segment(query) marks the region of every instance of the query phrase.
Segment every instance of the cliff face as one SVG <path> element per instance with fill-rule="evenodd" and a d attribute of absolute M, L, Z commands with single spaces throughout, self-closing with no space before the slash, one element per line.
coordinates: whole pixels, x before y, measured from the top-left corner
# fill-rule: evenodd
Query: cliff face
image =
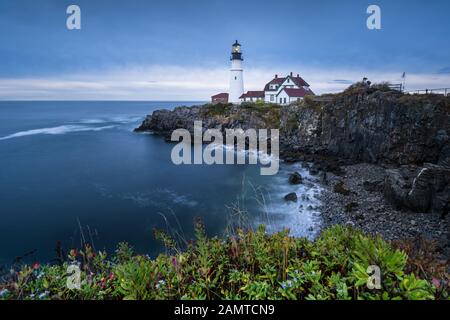
<path fill-rule="evenodd" d="M 169 138 L 173 130 L 180 128 L 188 129 L 193 133 L 193 121 L 202 120 L 204 129 L 213 128 L 223 130 L 229 128 L 280 129 L 280 157 L 288 161 L 311 159 L 319 163 L 318 169 L 328 171 L 339 170 L 339 163 L 357 163 L 362 162 L 388 165 L 392 168 L 386 172 L 383 190 L 386 197 L 394 206 L 420 212 L 434 211 L 446 215 L 450 208 L 450 97 L 432 95 L 412 96 L 385 89 L 362 87 L 353 87 L 343 93 L 331 96 L 317 97 L 309 97 L 297 105 L 283 107 L 246 104 L 240 106 L 226 105 L 211 105 L 191 107 L 179 107 L 172 111 L 162 110 L 156 111 L 144 121 L 136 131 L 151 131 Z"/>
<path fill-rule="evenodd" d="M 279 128 L 280 124 L 280 107 L 276 106 L 270 107 L 261 107 L 253 105 L 246 105 L 240 106 L 219 104 L 217 105 L 211 105 L 187 107 L 176 107 L 173 111 L 165 110 L 160 110 L 154 111 L 152 115 L 147 116 L 143 123 L 134 131 L 150 131 L 164 136 L 169 139 L 173 130 L 181 128 L 187 129 L 193 134 L 193 125 L 194 121 L 202 121 L 204 130 L 213 128 L 221 130 L 238 128 L 247 129 L 252 128 L 256 129 L 271 128 Z"/>
<path fill-rule="evenodd" d="M 362 162 L 388 164 L 394 167 L 386 171 L 383 188 L 385 198 L 398 209 L 406 209 L 418 212 L 434 212 L 448 215 L 450 205 L 450 98 L 441 96 L 411 96 L 392 91 L 371 90 L 367 88 L 361 88 L 355 92 L 339 94 L 323 104 L 308 100 L 300 106 L 291 106 L 283 113 L 281 125 L 285 150 L 297 150 L 311 154 L 326 154 L 356 162 Z"/>
<path fill-rule="evenodd" d="M 356 162 L 400 164 L 447 163 L 450 152 L 450 97 L 436 96 L 411 96 L 392 91 L 385 91 L 366 88 L 360 88 L 351 92 L 346 92 L 324 99 L 307 99 L 299 104 L 287 107 L 246 105 L 238 106 L 226 105 L 186 107 L 180 107 L 172 111 L 162 110 L 156 111 L 144 121 L 137 131 L 150 131 L 170 137 L 171 132 L 178 128 L 193 129 L 193 120 L 202 120 L 204 128 L 217 128 L 223 130 L 227 128 L 280 128 L 280 148 L 283 153 L 293 155 L 297 153 L 330 155 Z"/>
<path fill-rule="evenodd" d="M 403 164 L 421 164 L 425 162 L 438 163 L 448 157 L 450 126 L 450 98 L 439 96 L 410 96 L 395 92 L 371 91 L 356 92 L 358 93 L 336 95 L 331 101 L 319 103 L 312 101 L 306 101 L 302 106 L 290 106 L 282 117 L 282 126 L 285 136 L 285 147 L 291 149 L 297 149 L 307 152 L 329 154 L 359 162 Z"/>

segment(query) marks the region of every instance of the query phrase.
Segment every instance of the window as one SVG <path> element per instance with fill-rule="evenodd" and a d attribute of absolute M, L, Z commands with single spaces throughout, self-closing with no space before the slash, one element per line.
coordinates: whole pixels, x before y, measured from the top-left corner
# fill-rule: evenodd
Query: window
<path fill-rule="evenodd" d="M 234 80 L 237 80 L 237 77 L 235 75 Z"/>
<path fill-rule="evenodd" d="M 270 101 L 273 102 L 274 100 L 274 95 L 270 95 Z"/>

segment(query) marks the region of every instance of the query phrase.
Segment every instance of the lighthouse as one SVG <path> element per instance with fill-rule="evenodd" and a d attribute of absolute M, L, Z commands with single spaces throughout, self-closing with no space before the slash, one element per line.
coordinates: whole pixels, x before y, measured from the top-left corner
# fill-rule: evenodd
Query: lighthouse
<path fill-rule="evenodd" d="M 234 103 L 240 103 L 240 96 L 244 93 L 243 78 L 243 70 L 242 63 L 243 59 L 241 50 L 241 46 L 236 39 L 236 42 L 232 46 L 232 51 L 230 61 L 231 59 L 230 79 L 229 102 Z"/>

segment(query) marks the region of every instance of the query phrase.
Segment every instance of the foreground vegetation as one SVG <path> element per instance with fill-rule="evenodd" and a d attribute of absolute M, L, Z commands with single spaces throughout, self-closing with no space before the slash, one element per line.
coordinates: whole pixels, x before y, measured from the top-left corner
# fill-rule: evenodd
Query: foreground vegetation
<path fill-rule="evenodd" d="M 448 299 L 448 277 L 445 264 L 436 263 L 431 251 L 427 251 L 426 258 L 408 244 L 401 250 L 379 238 L 369 237 L 354 229 L 339 226 L 323 231 L 320 237 L 313 242 L 306 239 L 289 237 L 288 231 L 268 236 L 263 226 L 256 231 L 240 232 L 225 239 L 207 239 L 202 224 L 196 226 L 196 241 L 191 243 L 183 250 L 177 249 L 174 241 L 164 234 L 157 233 L 158 238 L 164 242 L 168 251 L 154 259 L 141 255 L 134 255 L 128 244 L 120 243 L 114 256 L 110 258 L 103 252 L 95 252 L 88 244 L 82 251 L 72 250 L 67 260 L 59 265 L 41 265 L 23 266 L 20 271 L 12 272 L 8 281 L 0 285 L 0 296 L 4 299 L 290 299 L 295 300 L 312 299 Z M 71 290 L 66 287 L 68 265 L 77 265 L 81 270 L 81 288 Z M 378 265 L 381 271 L 381 288 L 370 290 L 367 285 L 370 275 L 366 272 L 369 265 Z M 408 259 L 407 251 L 416 256 Z"/>

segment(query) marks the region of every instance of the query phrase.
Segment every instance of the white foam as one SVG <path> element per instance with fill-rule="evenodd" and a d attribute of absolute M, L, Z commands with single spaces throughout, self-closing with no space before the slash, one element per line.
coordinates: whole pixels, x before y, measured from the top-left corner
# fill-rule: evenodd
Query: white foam
<path fill-rule="evenodd" d="M 114 117 L 104 118 L 99 118 L 83 119 L 79 121 L 75 122 L 77 123 L 84 124 L 92 124 L 111 123 L 117 123 L 121 124 L 134 123 L 139 121 L 143 119 L 143 117 L 137 116 L 112 116 Z"/>
<path fill-rule="evenodd" d="M 265 162 L 263 163 L 268 163 L 274 161 L 279 161 L 279 158 L 278 158 L 271 154 L 268 154 L 258 150 L 247 150 L 249 149 L 241 150 L 237 150 L 234 145 L 232 146 L 231 146 L 224 144 L 211 143 L 210 146 L 212 150 L 217 151 L 221 151 L 227 153 L 236 153 L 244 154 L 249 159 L 258 160 L 259 158 L 260 163 Z M 249 162 L 249 160 L 246 161 Z"/>
<path fill-rule="evenodd" d="M 79 123 L 84 124 L 99 124 L 107 122 L 106 120 L 100 119 L 84 119 L 80 121 L 79 122 Z"/>
<path fill-rule="evenodd" d="M 92 131 L 99 131 L 113 128 L 116 127 L 112 125 L 108 126 L 97 127 L 93 127 L 78 125 L 64 125 L 60 126 L 46 128 L 34 129 L 25 131 L 21 131 L 13 134 L 2 137 L 0 137 L 0 140 L 5 140 L 22 137 L 34 135 L 44 134 L 51 135 L 58 135 L 75 132 Z"/>
<path fill-rule="evenodd" d="M 274 233 L 289 227 L 291 236 L 313 238 L 317 235 L 318 227 L 320 223 L 320 209 L 321 201 L 317 198 L 323 190 L 314 177 L 313 177 L 299 164 L 294 164 L 290 165 L 284 165 L 280 168 L 280 172 L 275 178 L 275 182 L 269 186 L 267 192 L 268 197 L 265 208 L 261 208 L 263 212 L 261 216 L 256 219 L 256 225 L 261 224 L 266 224 L 268 233 Z M 304 179 L 304 183 L 297 185 L 291 185 L 287 183 L 289 174 L 298 171 Z M 295 192 L 299 198 L 297 202 L 289 202 L 284 200 L 284 196 L 291 192 Z"/>

